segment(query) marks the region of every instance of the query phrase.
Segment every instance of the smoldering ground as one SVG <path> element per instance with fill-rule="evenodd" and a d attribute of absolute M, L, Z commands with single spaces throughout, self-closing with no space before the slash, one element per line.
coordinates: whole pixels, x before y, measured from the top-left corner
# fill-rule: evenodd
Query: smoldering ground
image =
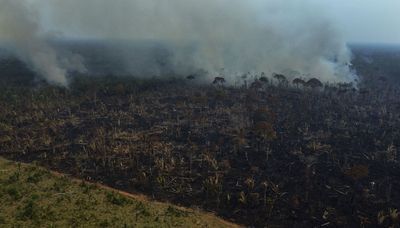
<path fill-rule="evenodd" d="M 66 85 L 68 72 L 80 71 L 84 70 L 83 63 L 93 62 L 93 55 L 81 54 L 82 58 L 49 43 L 49 34 L 57 34 L 57 39 L 71 40 L 75 39 L 108 43 L 107 48 L 97 49 L 96 56 L 102 56 L 103 62 L 115 62 L 117 67 L 110 67 L 111 71 L 143 77 L 162 76 L 170 74 L 187 75 L 200 71 L 207 71 L 210 77 L 215 76 L 223 67 L 227 79 L 233 80 L 235 76 L 248 72 L 282 73 L 290 77 L 298 76 L 319 78 L 324 81 L 352 81 L 356 77 L 351 71 L 348 64 L 351 59 L 351 54 L 336 27 L 324 14 L 322 9 L 315 0 L 300 1 L 256 0 L 245 1 L 237 0 L 173 0 L 169 1 L 153 0 L 117 0 L 113 1 L 101 0 L 1 0 L 1 8 L 0 37 L 12 44 L 16 54 L 49 82 Z"/>

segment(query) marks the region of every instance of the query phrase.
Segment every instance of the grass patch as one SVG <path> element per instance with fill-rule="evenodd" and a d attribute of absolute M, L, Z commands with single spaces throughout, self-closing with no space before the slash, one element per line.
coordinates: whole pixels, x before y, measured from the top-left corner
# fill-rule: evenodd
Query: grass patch
<path fill-rule="evenodd" d="M 129 199 L 118 194 L 113 192 L 107 192 L 106 195 L 107 201 L 115 205 L 121 206 L 126 205 L 132 202 Z"/>
<path fill-rule="evenodd" d="M 14 200 L 20 200 L 22 197 L 22 195 L 19 189 L 20 188 L 14 187 L 16 186 L 12 186 L 8 188 L 7 191 L 8 195 Z"/>
<path fill-rule="evenodd" d="M 67 177 L 56 176 L 45 170 L 32 165 L 17 164 L 0 158 L 0 205 L 0 227 L 228 227 L 225 223 L 214 216 L 203 214 L 199 212 L 187 212 L 172 205 L 129 198 L 114 191 L 102 188 L 90 183 L 73 181 Z"/>

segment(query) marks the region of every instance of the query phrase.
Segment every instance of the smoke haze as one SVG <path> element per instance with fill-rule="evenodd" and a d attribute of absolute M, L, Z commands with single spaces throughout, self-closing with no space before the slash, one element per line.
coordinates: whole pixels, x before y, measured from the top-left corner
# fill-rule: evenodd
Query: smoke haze
<path fill-rule="evenodd" d="M 125 71 L 134 75 L 147 76 L 170 74 L 187 75 L 202 69 L 208 72 L 211 78 L 224 69 L 227 79 L 235 80 L 228 75 L 238 75 L 248 72 L 282 73 L 290 77 L 301 76 L 306 78 L 317 77 L 324 81 L 352 81 L 356 77 L 349 68 L 351 55 L 337 29 L 323 13 L 316 0 L 289 0 L 285 1 L 275 0 L 172 0 L 168 1 L 156 0 L 39 0 L 0 0 L 0 38 L 8 40 L 13 44 L 18 55 L 49 82 L 67 85 L 66 74 L 70 71 L 83 70 L 82 60 L 77 56 L 66 56 L 49 45 L 44 34 L 57 34 L 62 38 L 89 39 L 118 42 L 152 43 L 150 51 L 133 49 L 116 48 L 103 53 L 106 58 L 112 58 L 117 53 Z M 158 60 L 160 56 L 154 56 L 155 51 L 159 55 L 160 49 L 165 59 Z"/>
<path fill-rule="evenodd" d="M 50 83 L 65 86 L 67 85 L 67 80 L 66 76 L 68 70 L 83 70 L 84 68 L 76 56 L 58 56 L 56 51 L 46 42 L 46 37 L 41 32 L 40 24 L 38 24 L 39 16 L 36 11 L 32 10 L 32 6 L 30 3 L 18 0 L 0 0 L 0 40 L 7 45 L 9 50 Z"/>

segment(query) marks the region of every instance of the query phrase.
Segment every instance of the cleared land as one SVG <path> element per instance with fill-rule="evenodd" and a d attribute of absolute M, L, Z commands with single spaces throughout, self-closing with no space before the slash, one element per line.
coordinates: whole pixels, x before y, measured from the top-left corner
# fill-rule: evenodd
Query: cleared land
<path fill-rule="evenodd" d="M 155 199 L 210 211 L 237 223 L 259 227 L 277 225 L 287 227 L 397 227 L 400 220 L 400 153 L 400 87 L 398 81 L 398 53 L 363 50 L 355 50 L 354 66 L 361 77 L 355 89 L 354 84 L 321 83 L 318 79 L 294 78 L 282 75 L 246 74 L 239 78 L 243 84 L 225 85 L 223 77 L 216 77 L 215 82 L 199 83 L 205 78 L 192 74 L 186 78 L 140 79 L 129 77 L 72 77 L 70 89 L 65 89 L 23 79 L 29 76 L 17 62 L 9 61 L 4 63 L 0 82 L 0 155 L 13 161 L 36 162 L 44 167 L 87 180 L 94 181 L 128 192 L 139 192 Z"/>

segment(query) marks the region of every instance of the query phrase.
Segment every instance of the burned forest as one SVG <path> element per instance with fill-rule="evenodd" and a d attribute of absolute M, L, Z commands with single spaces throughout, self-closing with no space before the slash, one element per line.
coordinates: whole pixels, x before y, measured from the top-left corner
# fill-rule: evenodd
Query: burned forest
<path fill-rule="evenodd" d="M 282 75 L 253 74 L 242 77 L 243 83 L 237 86 L 227 84 L 223 76 L 198 84 L 196 76 L 192 75 L 183 78 L 141 79 L 122 77 L 104 77 L 100 78 L 76 77 L 68 89 L 34 82 L 20 83 L 26 79 L 17 77 L 22 72 L 9 70 L 19 61 L 2 61 L 3 74 L 14 76 L 2 78 L 0 94 L 0 156 L 17 161 L 34 162 L 42 166 L 93 182 L 98 182 L 129 192 L 139 192 L 155 199 L 207 210 L 237 223 L 249 226 L 306 227 L 397 227 L 399 223 L 400 193 L 400 161 L 398 149 L 400 145 L 400 87 L 393 74 L 381 70 L 363 57 L 365 53 L 357 49 L 353 63 L 360 75 L 359 81 L 352 83 L 323 83 L 315 78 L 302 78 L 290 79 Z M 378 53 L 374 58 L 385 58 L 396 66 L 395 61 Z"/>

